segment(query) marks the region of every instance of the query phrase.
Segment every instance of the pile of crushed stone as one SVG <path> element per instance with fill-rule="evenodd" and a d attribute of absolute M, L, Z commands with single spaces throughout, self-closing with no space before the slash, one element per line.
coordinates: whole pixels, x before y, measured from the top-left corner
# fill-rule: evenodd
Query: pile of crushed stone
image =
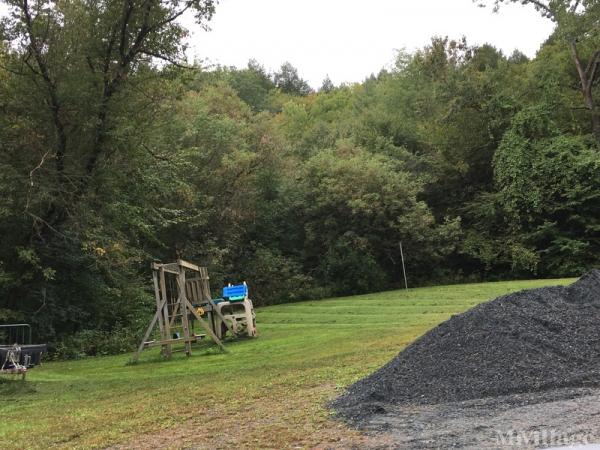
<path fill-rule="evenodd" d="M 346 419 L 357 420 L 385 411 L 385 405 L 436 404 L 569 387 L 600 386 L 600 270 L 593 270 L 568 287 L 560 286 L 521 291 L 481 304 L 462 314 L 454 316 L 422 336 L 379 370 L 349 387 L 346 393 L 331 404 Z"/>

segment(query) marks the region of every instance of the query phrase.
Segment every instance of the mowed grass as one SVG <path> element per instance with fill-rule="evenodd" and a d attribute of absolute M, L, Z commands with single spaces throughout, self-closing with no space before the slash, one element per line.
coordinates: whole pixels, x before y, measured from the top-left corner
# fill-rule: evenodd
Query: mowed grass
<path fill-rule="evenodd" d="M 160 361 L 157 349 L 145 352 L 138 365 L 127 365 L 130 355 L 48 363 L 31 371 L 26 383 L 6 382 L 0 384 L 0 440 L 2 448 L 94 448 L 112 446 L 132 448 L 170 447 L 219 448 L 304 448 L 361 442 L 359 433 L 334 420 L 324 404 L 340 393 L 344 387 L 381 366 L 416 338 L 439 323 L 483 301 L 521 289 L 569 283 L 572 279 L 504 282 L 432 287 L 267 307 L 257 310 L 258 339 L 226 342 L 228 352 L 222 353 L 210 346 L 198 347 L 190 359 L 178 352 L 171 361 Z"/>

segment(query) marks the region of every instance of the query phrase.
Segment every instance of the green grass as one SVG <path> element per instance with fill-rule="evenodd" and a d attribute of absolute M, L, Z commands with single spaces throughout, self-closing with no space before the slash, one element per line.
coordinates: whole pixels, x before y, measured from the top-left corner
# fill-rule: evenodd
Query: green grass
<path fill-rule="evenodd" d="M 572 280 L 536 280 L 434 287 L 266 307 L 257 311 L 258 339 L 227 342 L 227 354 L 210 347 L 199 347 L 190 359 L 177 352 L 171 361 L 160 361 L 157 350 L 144 352 L 138 365 L 127 365 L 129 355 L 44 364 L 30 372 L 27 383 L 3 382 L 0 386 L 0 440 L 2 448 L 91 448 L 122 444 L 134 447 L 181 447 L 192 445 L 201 448 L 278 448 L 305 447 L 360 438 L 358 433 L 333 420 L 323 403 L 339 394 L 343 387 L 378 368 L 409 343 L 435 325 L 485 300 L 520 289 L 567 283 Z"/>

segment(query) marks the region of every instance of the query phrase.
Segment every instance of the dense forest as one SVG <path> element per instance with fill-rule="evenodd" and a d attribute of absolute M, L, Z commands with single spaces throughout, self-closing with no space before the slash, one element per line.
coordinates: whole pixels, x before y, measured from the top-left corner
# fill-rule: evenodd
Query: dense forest
<path fill-rule="evenodd" d="M 247 280 L 256 305 L 391 289 L 403 285 L 399 243 L 403 246 L 409 285 L 539 277 L 575 276 L 600 263 L 600 117 L 597 109 L 600 1 L 527 1 L 557 27 L 532 60 L 517 51 L 507 56 L 491 45 L 471 46 L 466 39 L 435 37 L 420 51 L 397 53 L 394 66 L 355 84 L 336 86 L 327 78 L 316 91 L 301 77 L 301 70 L 286 62 L 273 74 L 252 60 L 246 68 L 186 66 L 183 56 L 186 31 L 177 20 L 182 14 L 194 13 L 200 27 L 207 25 L 216 8 L 211 0 L 180 1 L 120 0 L 51 2 L 43 0 L 2 0 L 10 14 L 0 24 L 0 322 L 30 322 L 60 357 L 128 350 L 153 312 L 149 263 L 183 258 L 209 267 L 214 293 L 224 282 Z M 501 2 L 489 2 L 488 7 L 502 7 Z"/>

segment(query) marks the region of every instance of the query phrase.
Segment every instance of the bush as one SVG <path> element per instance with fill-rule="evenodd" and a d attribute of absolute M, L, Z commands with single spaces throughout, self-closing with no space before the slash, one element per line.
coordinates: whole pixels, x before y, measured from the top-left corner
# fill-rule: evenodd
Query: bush
<path fill-rule="evenodd" d="M 240 276 L 240 280 L 249 280 L 250 288 L 250 294 L 255 306 L 259 306 L 296 301 L 310 298 L 314 298 L 314 282 L 310 276 L 302 274 L 302 267 L 291 258 L 282 255 L 279 251 L 258 246 L 250 256 L 246 258 Z"/>
<path fill-rule="evenodd" d="M 102 356 L 130 352 L 134 350 L 138 342 L 139 336 L 137 336 L 130 330 L 125 328 L 121 328 L 112 332 L 93 330 L 84 330 L 66 338 L 57 344 L 51 356 L 54 359 L 77 359 L 89 356 Z"/>

